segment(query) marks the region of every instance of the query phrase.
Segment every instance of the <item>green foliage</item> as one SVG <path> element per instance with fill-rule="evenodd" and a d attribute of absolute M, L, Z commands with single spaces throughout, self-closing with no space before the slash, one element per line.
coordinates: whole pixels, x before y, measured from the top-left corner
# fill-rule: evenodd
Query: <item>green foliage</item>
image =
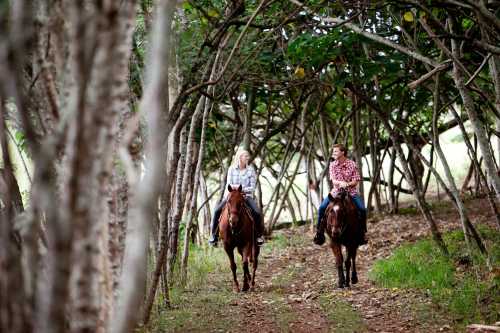
<path fill-rule="evenodd" d="M 434 303 L 441 309 L 452 314 L 458 324 L 465 324 L 478 321 L 485 322 L 494 322 L 500 320 L 500 277 L 493 275 L 485 274 L 481 280 L 476 279 L 474 271 L 488 272 L 484 258 L 475 252 L 472 259 L 464 252 L 466 248 L 463 235 L 459 230 L 445 235 L 445 239 L 451 254 L 450 258 L 445 258 L 431 240 L 424 240 L 411 245 L 407 245 L 400 248 L 387 260 L 380 260 L 376 262 L 369 274 L 370 278 L 382 286 L 390 288 L 415 288 L 423 290 L 432 297 Z M 500 232 L 486 227 L 480 227 L 480 233 L 489 245 L 493 265 L 497 270 L 500 265 Z M 477 263 L 473 267 L 471 262 Z"/>
<path fill-rule="evenodd" d="M 298 64 L 308 68 L 317 68 L 318 66 L 326 61 L 333 61 L 342 51 L 338 40 L 336 34 L 331 34 L 319 36 L 309 33 L 304 33 L 297 37 L 288 45 L 287 54 L 293 64 Z"/>

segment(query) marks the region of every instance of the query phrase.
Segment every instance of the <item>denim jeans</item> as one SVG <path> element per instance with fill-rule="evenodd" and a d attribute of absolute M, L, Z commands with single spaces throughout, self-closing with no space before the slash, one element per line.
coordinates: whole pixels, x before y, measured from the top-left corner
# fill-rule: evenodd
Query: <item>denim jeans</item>
<path fill-rule="evenodd" d="M 258 235 L 262 235 L 263 231 L 263 225 L 261 215 L 254 199 L 250 196 L 246 196 L 245 201 L 251 211 L 252 217 L 254 221 Z M 211 226 L 212 235 L 214 235 L 217 231 L 218 226 L 221 213 L 225 205 L 226 205 L 227 199 L 223 199 L 215 208 Z"/>
<path fill-rule="evenodd" d="M 353 195 L 351 197 L 356 207 L 361 218 L 367 217 L 366 216 L 366 208 L 364 204 L 363 199 L 358 195 Z M 330 202 L 329 196 L 327 195 L 324 199 L 319 207 L 318 211 L 317 228 L 318 230 L 323 217 L 325 213 L 327 207 Z"/>

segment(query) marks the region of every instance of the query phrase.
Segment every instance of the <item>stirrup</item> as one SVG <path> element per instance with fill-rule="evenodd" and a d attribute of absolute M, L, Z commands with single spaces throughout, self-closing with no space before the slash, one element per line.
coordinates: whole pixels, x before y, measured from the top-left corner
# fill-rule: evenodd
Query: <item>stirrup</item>
<path fill-rule="evenodd" d="M 215 237 L 212 237 L 208 240 L 208 244 L 213 247 L 217 247 L 218 241 L 219 240 Z"/>
<path fill-rule="evenodd" d="M 256 242 L 258 246 L 262 246 L 264 244 L 264 240 L 263 236 L 260 236 L 256 238 Z"/>

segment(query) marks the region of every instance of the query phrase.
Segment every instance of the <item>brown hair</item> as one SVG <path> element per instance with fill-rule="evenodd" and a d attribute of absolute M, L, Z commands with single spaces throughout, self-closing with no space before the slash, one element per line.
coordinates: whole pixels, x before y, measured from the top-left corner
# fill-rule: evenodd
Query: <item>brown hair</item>
<path fill-rule="evenodd" d="M 335 148 L 337 148 L 344 153 L 344 156 L 348 155 L 347 154 L 347 148 L 342 144 L 334 144 L 332 147 L 332 151 Z"/>

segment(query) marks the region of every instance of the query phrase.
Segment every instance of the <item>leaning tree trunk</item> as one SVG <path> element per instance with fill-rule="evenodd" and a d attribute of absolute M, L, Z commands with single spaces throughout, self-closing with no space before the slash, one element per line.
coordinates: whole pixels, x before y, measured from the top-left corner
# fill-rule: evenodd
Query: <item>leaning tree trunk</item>
<path fill-rule="evenodd" d="M 428 223 L 434 240 L 441 251 L 444 255 L 448 256 L 449 253 L 441 234 L 423 195 L 412 177 L 411 172 L 406 159 L 399 140 L 400 134 L 395 131 L 391 126 L 388 119 L 388 115 L 381 111 L 382 110 L 360 91 L 353 89 L 374 112 L 380 120 L 390 136 L 404 172 L 404 174 L 409 185 L 418 207 L 425 219 Z M 406 144 L 411 145 L 408 141 L 407 140 Z"/>
<path fill-rule="evenodd" d="M 459 192 L 449 166 L 445 156 L 441 148 L 437 126 L 440 105 L 439 102 L 440 77 L 438 72 L 435 79 L 435 86 L 433 94 L 434 95 L 432 127 L 433 133 L 433 145 L 442 163 L 448 183 L 450 191 L 454 199 L 459 212 L 460 219 L 467 247 L 469 254 L 472 254 L 470 228 L 471 223 L 467 215 L 465 207 L 460 197 Z M 487 255 L 485 247 L 480 239 L 476 239 L 478 246 L 482 253 Z"/>
<path fill-rule="evenodd" d="M 191 121 L 187 145 L 187 153 L 186 162 L 184 170 L 183 191 L 184 192 L 188 186 L 192 188 L 191 197 L 187 196 L 183 201 L 188 201 L 188 205 L 187 209 L 188 215 L 185 221 L 185 229 L 184 240 L 180 273 L 181 281 L 184 282 L 186 277 L 188 252 L 192 221 L 193 210 L 196 210 L 196 203 L 198 187 L 198 178 L 201 167 L 202 155 L 198 155 L 198 160 L 196 163 L 196 167 L 194 171 L 195 174 L 193 178 L 194 184 L 188 181 L 189 176 L 192 176 L 194 160 L 193 159 L 194 139 L 195 131 L 198 127 L 200 119 L 204 116 L 205 102 L 205 97 L 203 96 L 199 99 L 197 108 Z"/>
<path fill-rule="evenodd" d="M 197 118 L 198 111 L 202 119 L 202 129 L 198 154 L 198 159 L 196 165 L 194 177 L 193 196 L 191 199 L 191 205 L 189 206 L 188 215 L 186 222 L 185 235 L 182 258 L 181 265 L 181 279 L 184 283 L 187 278 L 187 264 L 189 253 L 189 237 L 193 220 L 197 216 L 196 211 L 196 204 L 198 189 L 199 189 L 202 175 L 202 164 L 206 143 L 205 138 L 205 134 L 211 109 L 212 109 L 213 104 L 204 96 L 200 98 L 199 105 L 200 109 L 196 111 L 193 119 Z M 218 50 L 212 68 L 209 81 L 213 81 L 216 77 L 222 50 L 227 41 L 227 39 Z M 213 95 L 215 88 L 214 86 L 210 86 L 207 90 L 208 95 Z M 191 129 L 197 128 L 197 126 L 193 124 L 194 120 L 191 125 Z M 247 122 L 251 122 L 251 116 L 249 121 L 249 117 L 247 114 Z"/>
<path fill-rule="evenodd" d="M 360 197 L 364 200 L 364 191 L 363 172 L 363 168 L 362 159 L 364 151 L 364 145 L 362 144 L 361 125 L 361 108 L 359 104 L 358 97 L 355 95 L 353 95 L 353 106 L 354 110 L 352 126 L 353 153 L 361 180 L 358 185 Z"/>
<path fill-rule="evenodd" d="M 500 178 L 498 174 L 494 159 L 489 148 L 489 143 L 484 124 L 479 117 L 476 108 L 473 98 L 469 89 L 465 84 L 464 72 L 460 66 L 454 60 L 453 65 L 453 79 L 463 101 L 464 107 L 468 115 L 475 133 L 478 139 L 479 147 L 485 162 L 486 169 L 488 173 L 488 176 L 491 180 L 497 196 L 497 198 L 500 197 Z M 459 46 L 456 39 L 451 38 L 452 52 L 455 58 L 459 60 Z M 448 18 L 448 23 L 450 27 L 450 32 L 453 33 L 453 20 Z"/>
<path fill-rule="evenodd" d="M 480 162 L 477 161 L 477 159 L 474 148 L 468 137 L 467 132 L 463 123 L 459 121 L 458 123 L 464 139 L 464 141 L 468 149 L 471 160 L 470 172 L 471 176 L 474 170 L 480 182 L 482 180 L 487 188 L 487 180 L 483 173 L 481 169 Z M 488 188 L 488 201 L 496 220 L 498 226 L 500 227 L 500 216 L 495 200 L 495 196 L 493 191 Z M 450 110 L 455 118 L 458 120 L 460 119 L 459 115 L 453 107 L 450 107 Z M 467 178 L 464 182 L 464 186 L 468 182 Z M 470 176 L 468 174 L 466 178 Z"/>
<path fill-rule="evenodd" d="M 14 332 L 31 331 L 33 327 L 30 316 L 31 308 L 25 305 L 26 297 L 23 285 L 23 280 L 21 242 L 20 236 L 14 229 L 14 219 L 16 215 L 14 201 L 14 177 L 4 177 L 0 173 L 0 264 L 0 295 L 0 330 L 7 332 Z M 5 121 L 4 106 L 4 101 L 0 97 L 0 148 L 3 165 L 3 174 L 13 175 L 13 168 L 7 144 L 6 130 L 7 124 Z"/>

